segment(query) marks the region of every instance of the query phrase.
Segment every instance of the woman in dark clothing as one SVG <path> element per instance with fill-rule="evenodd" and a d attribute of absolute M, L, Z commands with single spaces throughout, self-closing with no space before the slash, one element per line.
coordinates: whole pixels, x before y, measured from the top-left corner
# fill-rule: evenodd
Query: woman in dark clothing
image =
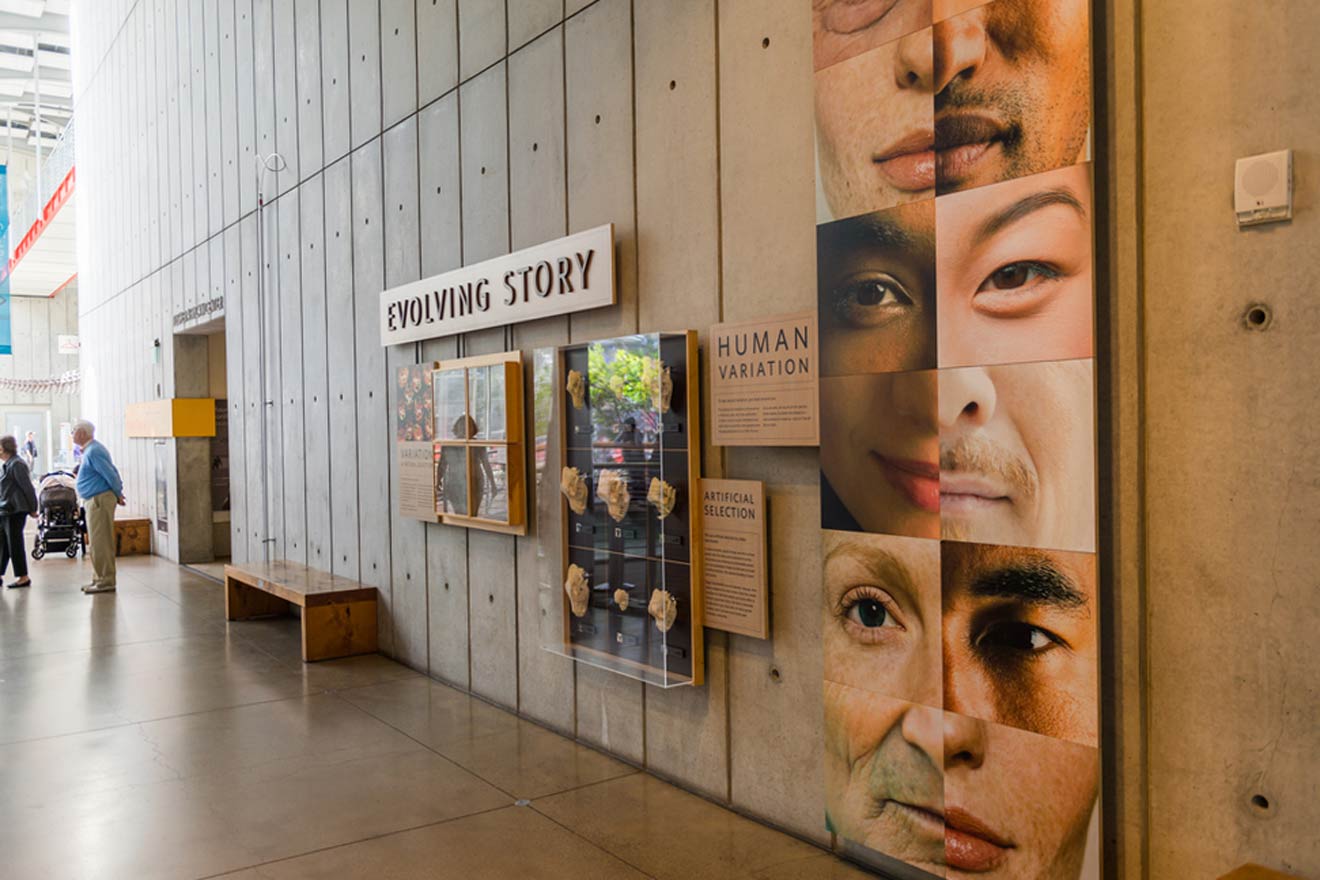
<path fill-rule="evenodd" d="M 16 438 L 8 435 L 0 438 L 0 579 L 4 576 L 12 559 L 16 580 L 5 585 L 14 588 L 30 586 L 24 542 L 24 528 L 28 517 L 36 513 L 37 501 L 28 466 L 19 455 Z"/>

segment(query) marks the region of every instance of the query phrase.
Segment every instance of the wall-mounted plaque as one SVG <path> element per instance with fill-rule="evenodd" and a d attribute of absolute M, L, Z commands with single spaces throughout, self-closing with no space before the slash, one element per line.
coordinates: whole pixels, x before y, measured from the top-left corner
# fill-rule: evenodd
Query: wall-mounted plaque
<path fill-rule="evenodd" d="M 759 481 L 701 479 L 704 561 L 704 626 L 763 639 L 769 638 L 769 615 L 764 484 Z"/>
<path fill-rule="evenodd" d="M 710 360 L 712 443 L 719 446 L 814 446 L 819 444 L 818 383 L 819 378 L 817 319 L 815 313 L 805 312 L 751 322 L 718 324 L 711 328 Z"/>
<path fill-rule="evenodd" d="M 381 345 L 387 346 L 428 339 L 612 305 L 616 301 L 613 224 L 607 224 L 546 243 L 383 291 L 379 301 Z"/>
<path fill-rule="evenodd" d="M 401 516 L 432 522 L 438 521 L 434 492 L 432 458 L 433 437 L 432 380 L 435 362 L 403 366 L 396 371 L 395 420 L 399 512 Z"/>

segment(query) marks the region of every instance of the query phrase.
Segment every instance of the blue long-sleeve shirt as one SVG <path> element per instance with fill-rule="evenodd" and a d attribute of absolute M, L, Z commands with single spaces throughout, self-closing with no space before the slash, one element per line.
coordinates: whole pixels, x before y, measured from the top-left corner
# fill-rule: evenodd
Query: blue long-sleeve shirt
<path fill-rule="evenodd" d="M 99 441 L 91 440 L 84 448 L 76 484 L 76 490 L 79 496 L 86 501 L 100 494 L 110 490 L 117 498 L 122 495 L 123 487 L 121 476 L 112 461 L 109 452 Z"/>

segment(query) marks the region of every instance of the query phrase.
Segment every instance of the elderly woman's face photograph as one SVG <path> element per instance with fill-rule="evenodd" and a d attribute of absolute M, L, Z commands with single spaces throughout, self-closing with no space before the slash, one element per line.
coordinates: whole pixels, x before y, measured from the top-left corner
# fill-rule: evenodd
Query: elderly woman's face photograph
<path fill-rule="evenodd" d="M 842 837 L 942 876 L 944 859 L 942 710 L 906 702 L 826 680 L 824 691 L 826 724 L 825 739 L 826 805 L 828 828 Z"/>

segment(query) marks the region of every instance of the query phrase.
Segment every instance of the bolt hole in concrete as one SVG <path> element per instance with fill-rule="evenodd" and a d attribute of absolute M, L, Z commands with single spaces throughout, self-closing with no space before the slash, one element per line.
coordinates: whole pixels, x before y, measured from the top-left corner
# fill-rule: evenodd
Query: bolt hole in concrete
<path fill-rule="evenodd" d="M 779 682 L 782 680 L 782 674 L 778 667 L 770 667 L 769 675 L 772 681 Z"/>
<path fill-rule="evenodd" d="M 1255 794 L 1250 799 L 1251 805 L 1258 810 L 1264 812 L 1269 812 L 1271 805 L 1269 799 L 1263 795 L 1259 794 Z"/>
<path fill-rule="evenodd" d="M 675 90 L 676 88 L 676 82 L 675 80 L 671 80 L 669 84 L 669 89 L 671 90 Z"/>
<path fill-rule="evenodd" d="M 489 604 L 493 604 L 495 600 L 495 598 L 493 594 L 489 594 L 488 596 Z"/>
<path fill-rule="evenodd" d="M 534 152 L 538 151 L 538 143 L 534 142 L 532 147 L 532 151 Z"/>
<path fill-rule="evenodd" d="M 1269 308 L 1262 304 L 1257 304 L 1249 307 L 1245 313 L 1244 318 L 1244 322 L 1247 329 L 1256 330 L 1264 330 L 1272 323 L 1272 314 Z"/>
<path fill-rule="evenodd" d="M 769 47 L 770 43 L 770 39 L 766 36 L 762 41 L 762 45 L 763 49 Z"/>
<path fill-rule="evenodd" d="M 596 124 L 600 124 L 601 120 L 601 116 L 596 114 L 595 118 L 595 122 Z"/>

